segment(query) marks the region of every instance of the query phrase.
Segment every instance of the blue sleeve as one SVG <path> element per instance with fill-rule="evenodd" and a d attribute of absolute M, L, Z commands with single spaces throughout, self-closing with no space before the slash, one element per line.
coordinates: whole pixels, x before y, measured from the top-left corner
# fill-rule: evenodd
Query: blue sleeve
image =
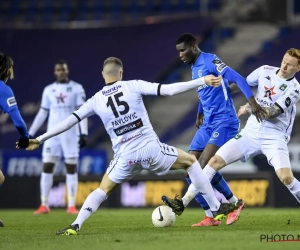
<path fill-rule="evenodd" d="M 217 57 L 216 56 L 212 58 L 206 63 L 208 64 L 206 64 L 210 72 L 214 73 L 212 74 L 220 75 L 224 78 L 231 82 L 233 82 L 237 84 L 243 93 L 246 97 L 248 99 L 253 96 L 253 94 L 250 87 L 247 82 L 245 78 L 244 78 L 239 74 L 235 71 L 229 67 Z"/>
<path fill-rule="evenodd" d="M 12 89 L 8 86 L 4 84 L 1 88 L 0 93 L 0 107 L 2 111 L 2 112 L 7 113 L 9 114 L 16 128 L 22 137 L 28 137 L 28 133 L 26 125 L 20 114 Z"/>
<path fill-rule="evenodd" d="M 20 113 L 18 108 L 14 108 L 16 109 L 13 109 L 8 113 L 10 116 L 15 126 L 19 133 L 22 137 L 26 137 L 30 136 L 28 134 L 27 127 Z"/>
<path fill-rule="evenodd" d="M 198 112 L 199 114 L 203 114 L 203 107 L 201 102 L 200 100 L 198 108 Z"/>

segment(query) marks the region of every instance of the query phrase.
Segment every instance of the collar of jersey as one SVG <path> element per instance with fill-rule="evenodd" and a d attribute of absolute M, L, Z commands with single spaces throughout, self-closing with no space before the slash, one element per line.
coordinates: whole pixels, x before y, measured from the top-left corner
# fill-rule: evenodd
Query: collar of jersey
<path fill-rule="evenodd" d="M 115 82 L 107 83 L 106 86 L 114 85 L 113 84 L 119 81 L 113 81 Z"/>
<path fill-rule="evenodd" d="M 295 77 L 294 75 L 292 78 L 286 79 L 286 80 L 281 78 L 277 75 L 280 69 L 279 68 L 276 72 L 276 75 L 281 79 L 286 81 L 290 81 L 294 79 Z"/>

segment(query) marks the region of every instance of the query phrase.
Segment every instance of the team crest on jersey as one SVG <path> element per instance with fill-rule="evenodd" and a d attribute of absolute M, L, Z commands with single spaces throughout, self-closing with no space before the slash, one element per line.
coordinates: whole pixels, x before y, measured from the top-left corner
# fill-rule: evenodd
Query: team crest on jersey
<path fill-rule="evenodd" d="M 273 100 L 272 99 L 272 95 L 275 95 L 276 93 L 274 91 L 275 86 L 274 86 L 270 88 L 269 88 L 265 86 L 264 85 L 265 93 L 264 97 L 268 97 L 272 102 Z"/>
<path fill-rule="evenodd" d="M 68 87 L 67 90 L 67 92 L 71 92 L 72 91 L 72 87 Z"/>
<path fill-rule="evenodd" d="M 285 100 L 285 105 L 287 108 L 291 105 L 291 101 L 290 97 L 287 97 Z"/>
<path fill-rule="evenodd" d="M 220 73 L 226 68 L 228 68 L 226 67 L 228 66 L 219 59 L 217 58 L 212 61 L 216 66 L 217 71 Z"/>
<path fill-rule="evenodd" d="M 199 70 L 198 73 L 198 77 L 201 78 L 202 76 L 202 70 Z"/>
<path fill-rule="evenodd" d="M 278 88 L 282 91 L 284 91 L 287 87 L 287 85 L 285 84 L 283 84 Z"/>
<path fill-rule="evenodd" d="M 216 138 L 220 135 L 219 134 L 218 132 L 214 132 L 213 137 Z"/>

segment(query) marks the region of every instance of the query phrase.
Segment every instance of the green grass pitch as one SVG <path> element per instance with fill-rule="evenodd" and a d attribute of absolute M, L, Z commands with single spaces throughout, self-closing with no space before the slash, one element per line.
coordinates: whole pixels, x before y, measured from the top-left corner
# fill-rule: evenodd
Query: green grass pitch
<path fill-rule="evenodd" d="M 203 212 L 199 209 L 186 209 L 182 216 L 176 218 L 175 226 L 168 228 L 156 228 L 152 225 L 151 216 L 153 209 L 100 209 L 86 221 L 81 230 L 80 235 L 74 236 L 55 236 L 56 230 L 64 228 L 72 222 L 76 216 L 66 214 L 64 210 L 52 210 L 50 214 L 44 215 L 33 215 L 33 210 L 0 210 L 0 217 L 6 226 L 0 229 L 0 249 L 11 250 L 58 250 L 62 249 L 77 250 L 92 250 L 96 249 L 113 250 L 185 250 L 201 249 L 206 250 L 220 250 L 224 249 L 233 250 L 285 249 L 300 249 L 300 242 L 260 242 L 260 235 L 290 234 L 297 238 L 300 233 L 300 222 L 299 209 L 255 209 L 247 208 L 243 210 L 239 221 L 233 225 L 227 227 L 224 220 L 221 226 L 204 228 L 192 228 L 191 224 L 196 222 L 203 217 Z"/>

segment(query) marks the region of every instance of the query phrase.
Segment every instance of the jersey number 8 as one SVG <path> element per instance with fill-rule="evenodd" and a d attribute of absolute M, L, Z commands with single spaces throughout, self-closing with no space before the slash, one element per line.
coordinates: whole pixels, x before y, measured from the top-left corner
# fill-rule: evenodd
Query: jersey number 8
<path fill-rule="evenodd" d="M 128 113 L 130 109 L 128 103 L 124 101 L 121 101 L 119 98 L 123 96 L 123 93 L 121 92 L 116 94 L 112 97 L 113 96 L 108 97 L 108 102 L 107 100 L 106 106 L 108 107 L 110 106 L 115 117 L 116 118 L 117 118 L 121 115 L 124 115 Z M 118 107 L 123 106 L 124 108 L 124 110 L 119 112 L 119 114 L 117 110 L 116 111 L 116 107 L 113 100 L 114 98 L 117 105 Z"/>

